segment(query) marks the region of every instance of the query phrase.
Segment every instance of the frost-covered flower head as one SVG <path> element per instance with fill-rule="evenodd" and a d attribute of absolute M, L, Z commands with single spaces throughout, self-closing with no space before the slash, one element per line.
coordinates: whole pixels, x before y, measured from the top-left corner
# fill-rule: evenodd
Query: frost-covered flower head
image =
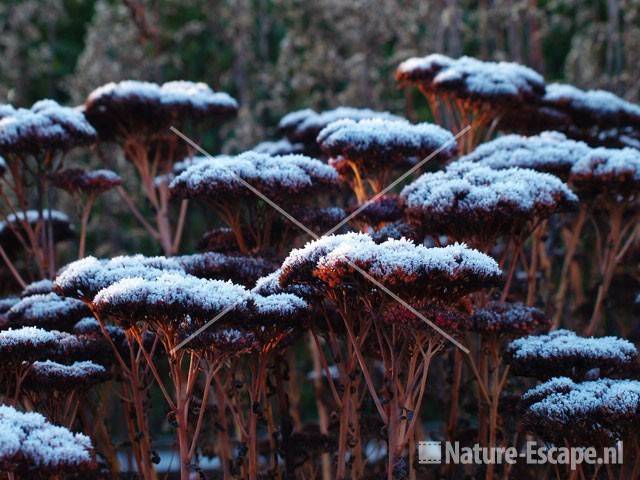
<path fill-rule="evenodd" d="M 248 287 L 253 286 L 258 279 L 275 270 L 278 266 L 273 263 L 263 259 L 246 256 L 232 256 L 214 252 L 205 252 L 196 254 L 174 257 L 175 261 L 183 268 L 185 272 L 199 278 L 228 280 Z"/>
<path fill-rule="evenodd" d="M 43 280 L 38 280 L 31 283 L 26 286 L 21 293 L 21 297 L 27 297 L 33 295 L 38 295 L 47 294 L 53 292 L 54 285 L 52 280 L 48 279 L 41 279 Z"/>
<path fill-rule="evenodd" d="M 570 171 L 574 164 L 591 150 L 585 143 L 568 139 L 564 134 L 558 132 L 546 131 L 534 136 L 506 135 L 480 145 L 472 152 L 461 158 L 460 162 L 471 162 L 498 170 L 516 167 L 529 169 L 554 174 L 564 179 L 568 178 Z"/>
<path fill-rule="evenodd" d="M 40 100 L 29 109 L 14 109 L 0 118 L 0 151 L 9 162 L 13 156 L 37 155 L 46 152 L 65 152 L 75 147 L 92 144 L 96 141 L 96 132 L 79 109 L 61 106 L 53 100 Z"/>
<path fill-rule="evenodd" d="M 142 255 L 134 255 L 132 256 L 121 256 L 110 259 L 99 259 L 90 256 L 71 263 L 64 267 L 55 280 L 55 290 L 62 295 L 88 301 L 92 300 L 97 292 L 122 279 L 134 277 L 152 279 L 167 271 L 184 271 L 176 260 L 163 257 L 146 257 Z"/>
<path fill-rule="evenodd" d="M 421 58 L 417 57 L 411 58 L 401 63 L 396 72 L 396 79 L 402 84 L 417 84 L 427 91 L 439 94 L 446 94 L 484 104 L 515 104 L 538 100 L 544 94 L 545 88 L 544 78 L 532 69 L 516 63 L 482 61 L 466 56 L 455 59 L 439 54 L 432 54 Z"/>
<path fill-rule="evenodd" d="M 197 198 L 214 202 L 227 202 L 232 199 L 256 196 L 239 179 L 243 180 L 268 197 L 280 201 L 291 202 L 319 191 L 335 188 L 338 184 L 338 176 L 334 169 L 317 160 L 301 155 L 272 156 L 249 151 L 235 157 L 213 158 L 190 167 L 171 182 L 170 187 L 172 194 L 181 198 Z"/>
<path fill-rule="evenodd" d="M 35 362 L 31 367 L 22 386 L 26 390 L 40 392 L 56 391 L 61 392 L 66 392 L 76 390 L 87 390 L 100 383 L 107 381 L 110 376 L 109 371 L 103 366 L 91 361 L 78 361 L 68 365 L 63 364 L 53 361 L 48 360 Z"/>
<path fill-rule="evenodd" d="M 496 335 L 519 336 L 530 334 L 535 331 L 548 329 L 550 321 L 541 310 L 518 303 L 490 302 L 487 306 L 476 310 L 472 316 L 471 320 L 472 324 L 472 329 L 480 333 L 488 335 Z"/>
<path fill-rule="evenodd" d="M 97 195 L 102 193 L 122 184 L 122 178 L 113 171 L 103 169 L 90 171 L 81 169 L 68 169 L 56 173 L 52 175 L 53 184 L 57 187 L 72 193 L 83 193 L 89 195 Z"/>
<path fill-rule="evenodd" d="M 325 237 L 309 243 L 305 247 L 291 251 L 281 268 L 280 284 L 284 286 L 297 283 L 315 286 L 321 290 L 332 289 L 364 293 L 377 290 L 374 284 L 355 269 L 353 265 L 386 287 L 420 301 L 453 303 L 462 295 L 494 283 L 500 278 L 501 271 L 493 259 L 477 251 L 458 244 L 442 248 L 427 248 L 405 239 L 385 241 L 377 245 L 368 234 L 352 233 Z"/>
<path fill-rule="evenodd" d="M 566 377 L 558 377 L 550 380 L 526 392 L 521 399 L 525 410 L 523 423 L 527 429 L 541 436 L 544 440 L 558 444 L 585 445 L 591 446 L 610 445 L 631 435 L 637 435 L 640 425 L 640 382 L 633 380 L 616 380 L 606 378 L 578 383 Z"/>
<path fill-rule="evenodd" d="M 572 167 L 569 181 L 584 198 L 603 197 L 615 200 L 637 198 L 640 190 L 640 150 L 629 148 L 619 149 L 595 148 L 585 155 Z"/>
<path fill-rule="evenodd" d="M 54 357 L 60 354 L 60 342 L 72 336 L 71 334 L 57 331 L 49 331 L 35 327 L 23 327 L 18 329 L 8 329 L 0 332 L 0 355 L 3 360 L 2 365 L 3 370 L 24 362 L 29 363 Z"/>
<path fill-rule="evenodd" d="M 305 154 L 305 146 L 301 143 L 291 143 L 287 138 L 274 141 L 263 141 L 252 148 L 252 151 L 273 156 L 296 154 Z"/>
<path fill-rule="evenodd" d="M 317 138 L 318 144 L 326 154 L 333 158 L 345 158 L 355 163 L 365 171 L 371 172 L 396 166 L 406 167 L 442 148 L 438 157 L 446 161 L 454 156 L 457 148 L 453 135 L 448 131 L 436 125 L 428 123 L 412 124 L 405 120 L 374 118 L 359 120 L 344 119 L 331 123 L 320 132 Z"/>
<path fill-rule="evenodd" d="M 278 127 L 279 131 L 287 137 L 291 142 L 300 142 L 306 144 L 315 144 L 318 135 L 320 131 L 333 122 L 347 119 L 356 121 L 366 119 L 402 120 L 402 118 L 387 112 L 376 111 L 365 108 L 357 108 L 341 106 L 336 108 L 318 113 L 310 109 L 305 109 L 289 113 L 280 120 Z"/>
<path fill-rule="evenodd" d="M 89 94 L 85 103 L 85 115 L 98 131 L 100 138 L 106 140 L 130 137 L 166 137 L 174 134 L 168 130 L 170 126 L 180 127 L 184 122 L 192 121 L 197 122 L 208 120 L 218 123 L 235 115 L 238 109 L 237 101 L 224 92 L 214 92 L 207 84 L 184 81 L 167 82 L 161 85 L 148 82 L 127 80 L 116 83 L 109 83 L 98 88 Z"/>
<path fill-rule="evenodd" d="M 79 433 L 73 433 L 66 428 L 49 423 L 44 416 L 34 412 L 22 413 L 7 405 L 0 405 L 0 464 L 4 472 L 14 472 L 22 478 L 31 478 L 40 474 L 45 478 L 85 473 L 95 468 L 93 448 L 89 437 Z"/>
<path fill-rule="evenodd" d="M 547 334 L 529 336 L 513 340 L 507 348 L 507 357 L 514 374 L 544 379 L 556 376 L 567 376 L 580 379 L 591 370 L 598 369 L 599 376 L 609 376 L 621 373 L 633 366 L 637 362 L 638 354 L 636 347 L 629 341 L 615 337 L 580 337 L 572 331 L 566 330 L 555 330 Z"/>
<path fill-rule="evenodd" d="M 76 322 L 82 318 L 90 315 L 89 309 L 82 301 L 71 298 L 67 298 L 61 297 L 54 292 L 43 294 L 35 294 L 25 297 L 7 311 L 6 316 L 11 327 L 16 328 L 27 326 L 32 326 L 50 330 L 68 331 L 72 329 Z"/>
<path fill-rule="evenodd" d="M 467 162 L 454 162 L 447 170 L 424 174 L 402 190 L 401 195 L 406 205 L 406 211 L 412 223 L 428 233 L 447 234 L 458 240 L 473 240 L 481 243 L 492 242 L 501 235 L 517 236 L 528 233 L 540 221 L 558 212 L 573 208 L 579 199 L 563 182 L 553 175 L 527 169 L 513 168 L 497 170 Z"/>
<path fill-rule="evenodd" d="M 93 306 L 99 314 L 112 317 L 125 328 L 139 321 L 146 321 L 154 325 L 168 325 L 175 328 L 187 318 L 207 320 L 228 309 L 229 318 L 246 313 L 250 306 L 251 293 L 243 287 L 228 281 L 202 279 L 179 272 L 166 272 L 153 278 L 135 277 L 125 278 L 114 283 L 98 292 L 93 301 Z"/>
<path fill-rule="evenodd" d="M 22 246 L 15 232 L 21 235 L 25 236 L 24 223 L 28 223 L 32 229 L 36 230 L 40 225 L 52 232 L 53 240 L 55 243 L 71 239 L 75 236 L 74 230 L 69 218 L 66 214 L 60 211 L 46 209 L 41 212 L 36 210 L 29 210 L 8 215 L 6 220 L 0 222 L 0 243 L 6 251 L 10 253 L 21 250 Z"/>
<path fill-rule="evenodd" d="M 571 85 L 554 83 L 547 86 L 543 100 L 543 104 L 557 109 L 570 115 L 572 122 L 581 127 L 590 127 L 595 125 L 607 128 L 628 125 L 640 126 L 640 105 L 634 104 L 625 100 L 610 92 L 602 90 L 582 90 Z"/>

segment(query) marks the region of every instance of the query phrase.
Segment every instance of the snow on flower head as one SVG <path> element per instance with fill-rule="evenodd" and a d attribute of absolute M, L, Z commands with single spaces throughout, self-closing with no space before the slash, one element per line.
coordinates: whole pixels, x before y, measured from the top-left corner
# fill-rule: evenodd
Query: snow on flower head
<path fill-rule="evenodd" d="M 453 162 L 447 170 L 424 174 L 402 190 L 401 196 L 405 201 L 409 217 L 416 226 L 420 226 L 430 233 L 443 233 L 460 240 L 489 241 L 501 235 L 519 235 L 528 231 L 531 226 L 557 212 L 572 208 L 578 201 L 577 197 L 563 182 L 553 175 L 520 168 L 497 170 L 468 162 Z"/>
<path fill-rule="evenodd" d="M 0 331 L 0 355 L 3 360 L 3 368 L 9 368 L 13 365 L 39 360 L 43 360 L 60 354 L 60 343 L 65 339 L 73 336 L 67 333 L 56 331 L 50 331 L 35 327 L 24 327 L 16 329 L 10 329 Z"/>
<path fill-rule="evenodd" d="M 530 431 L 540 435 L 543 439 L 557 444 L 567 442 L 572 445 L 613 445 L 616 441 L 627 438 L 631 435 L 637 435 L 638 415 L 640 408 L 640 382 L 633 380 L 616 380 L 606 378 L 578 383 L 566 378 L 554 378 L 529 391 L 522 397 L 525 406 L 524 425 Z"/>
<path fill-rule="evenodd" d="M 30 478 L 32 474 L 52 475 L 77 474 L 91 470 L 95 467 L 93 449 L 89 437 L 79 433 L 73 433 L 66 428 L 49 423 L 44 416 L 34 412 L 26 413 L 20 412 L 8 405 L 0 405 L 0 463 L 4 471 L 13 472 L 24 476 L 19 478 Z"/>
<path fill-rule="evenodd" d="M 243 287 L 228 281 L 202 279 L 179 272 L 165 272 L 152 279 L 140 277 L 125 278 L 100 291 L 93 300 L 93 307 L 102 314 L 111 316 L 126 327 L 130 324 L 142 320 L 161 323 L 168 322 L 172 324 L 178 323 L 188 317 L 204 319 L 212 318 L 226 309 L 231 309 L 237 313 L 243 313 L 248 307 L 251 296 L 250 292 Z"/>
<path fill-rule="evenodd" d="M 61 106 L 53 100 L 41 100 L 28 109 L 18 108 L 0 118 L 0 151 L 8 160 L 15 155 L 36 155 L 48 152 L 64 152 L 78 146 L 92 144 L 96 139 L 96 132 L 86 119 L 81 111 L 74 108 Z"/>
<path fill-rule="evenodd" d="M 427 248 L 405 239 L 391 240 L 376 244 L 369 235 L 352 233 L 322 238 L 292 252 L 283 263 L 280 281 L 283 285 L 299 283 L 315 284 L 319 281 L 327 288 L 341 288 L 346 285 L 373 291 L 377 282 L 421 299 L 437 298 L 446 291 L 448 300 L 453 301 L 459 296 L 494 282 L 500 277 L 501 271 L 493 259 L 477 251 L 458 244 L 442 248 Z"/>
<path fill-rule="evenodd" d="M 80 361 L 67 365 L 48 360 L 35 362 L 31 367 L 28 373 L 23 386 L 26 390 L 35 391 L 59 391 L 86 390 L 109 379 L 109 373 L 105 367 L 91 361 Z"/>
<path fill-rule="evenodd" d="M 71 193 L 99 194 L 111 189 L 122 184 L 122 178 L 111 170 L 102 169 L 89 171 L 81 169 L 68 169 L 56 173 L 52 175 L 52 180 L 54 185 Z"/>
<path fill-rule="evenodd" d="M 335 187 L 338 183 L 338 176 L 334 169 L 319 161 L 302 155 L 273 156 L 249 151 L 235 157 L 213 158 L 190 167 L 172 181 L 170 187 L 173 194 L 181 198 L 199 198 L 211 201 L 223 201 L 232 198 L 255 195 L 245 184 L 245 182 L 268 197 L 278 200 L 291 200 L 295 196 L 308 195 L 319 189 Z"/>
<path fill-rule="evenodd" d="M 549 325 L 549 320 L 542 311 L 536 308 L 527 306 L 521 303 L 490 302 L 488 305 L 475 311 L 471 319 L 472 325 L 472 329 L 483 334 L 490 334 L 516 336 L 520 336 L 528 334 L 534 331 L 548 329 Z"/>
<path fill-rule="evenodd" d="M 590 148 L 584 143 L 568 139 L 563 133 L 547 131 L 535 136 L 506 135 L 480 145 L 471 153 L 461 158 L 460 162 L 472 162 L 498 170 L 516 167 L 531 169 L 542 172 L 551 173 L 566 179 L 573 165 L 589 152 Z"/>
<path fill-rule="evenodd" d="M 629 341 L 615 337 L 580 337 L 575 332 L 567 330 L 556 330 L 547 334 L 529 336 L 517 339 L 510 343 L 507 350 L 507 354 L 512 370 L 516 375 L 540 378 L 547 378 L 555 376 L 567 376 L 581 379 L 589 370 L 598 369 L 601 376 L 620 373 L 637 362 L 638 352 L 635 346 Z"/>
<path fill-rule="evenodd" d="M 15 327 L 30 326 L 34 326 L 50 330 L 59 330 L 64 331 L 71 330 L 74 324 L 80 319 L 91 314 L 88 308 L 82 301 L 71 298 L 65 298 L 61 297 L 54 292 L 43 294 L 34 294 L 26 297 L 10 308 L 6 314 L 10 326 Z"/>
<path fill-rule="evenodd" d="M 301 142 L 305 144 L 314 144 L 320 131 L 333 122 L 347 119 L 356 121 L 366 119 L 402 120 L 402 118 L 387 112 L 376 111 L 365 108 L 355 108 L 342 106 L 334 109 L 325 111 L 318 113 L 310 109 L 306 109 L 290 113 L 284 116 L 279 123 L 279 129 L 291 142 Z"/>
<path fill-rule="evenodd" d="M 161 85 L 142 81 L 125 80 L 117 83 L 108 83 L 90 93 L 85 103 L 85 114 L 104 139 L 110 139 L 135 135 L 160 136 L 174 135 L 168 130 L 171 125 L 180 126 L 181 122 L 189 120 L 206 120 L 220 121 L 231 117 L 237 112 L 238 104 L 232 97 L 223 92 L 214 92 L 207 84 L 185 81 L 173 81 Z"/>
<path fill-rule="evenodd" d="M 21 297 L 27 297 L 32 295 L 45 294 L 52 293 L 54 285 L 50 279 L 42 279 L 31 283 L 26 286 L 21 293 Z"/>
<path fill-rule="evenodd" d="M 436 125 L 428 123 L 412 124 L 403 119 L 366 118 L 360 120 L 344 119 L 331 123 L 318 134 L 317 142 L 325 153 L 334 158 L 344 157 L 362 164 L 365 169 L 374 170 L 396 165 L 405 166 L 423 158 L 441 148 L 439 159 L 448 159 L 455 155 L 456 143 L 452 134 L 448 131 Z"/>
<path fill-rule="evenodd" d="M 610 92 L 602 90 L 582 90 L 571 85 L 554 83 L 546 86 L 546 92 L 543 98 L 543 104 L 556 108 L 569 114 L 574 122 L 579 126 L 586 127 L 597 125 L 604 127 L 612 127 L 624 125 L 631 125 L 640 126 L 640 105 L 631 103 Z"/>
<path fill-rule="evenodd" d="M 286 139 L 281 139 L 276 141 L 264 141 L 253 147 L 252 151 L 273 156 L 295 154 L 301 154 L 305 153 L 305 148 L 303 143 L 293 143 Z"/>
<path fill-rule="evenodd" d="M 98 291 L 122 279 L 132 277 L 147 278 L 151 279 L 167 271 L 183 271 L 182 267 L 173 259 L 162 257 L 146 257 L 142 255 L 135 255 L 131 256 L 121 256 L 110 259 L 100 259 L 90 256 L 66 265 L 55 280 L 55 289 L 66 296 L 87 300 L 91 300 Z"/>
<path fill-rule="evenodd" d="M 25 231 L 24 223 L 30 224 L 33 228 L 39 225 L 45 225 L 47 229 L 51 228 L 54 242 L 59 242 L 71 239 L 75 236 L 74 230 L 69 218 L 66 214 L 57 210 L 45 209 L 41 211 L 35 210 L 20 211 L 15 214 L 9 214 L 4 221 L 0 221 L 0 243 L 6 251 L 16 251 L 22 248 L 19 238 L 20 235 L 25 236 Z"/>
<path fill-rule="evenodd" d="M 640 150 L 629 148 L 620 149 L 594 148 L 573 165 L 569 180 L 584 197 L 592 197 L 603 195 L 614 199 L 618 197 L 636 196 L 640 188 Z"/>
<path fill-rule="evenodd" d="M 401 63 L 396 72 L 396 79 L 403 84 L 416 83 L 427 90 L 441 94 L 449 94 L 462 98 L 469 98 L 473 101 L 493 103 L 520 102 L 541 97 L 544 93 L 545 85 L 543 77 L 533 70 L 518 63 L 481 61 L 474 58 L 464 56 L 457 59 L 450 58 L 439 54 L 434 54 L 421 58 L 411 58 Z"/>

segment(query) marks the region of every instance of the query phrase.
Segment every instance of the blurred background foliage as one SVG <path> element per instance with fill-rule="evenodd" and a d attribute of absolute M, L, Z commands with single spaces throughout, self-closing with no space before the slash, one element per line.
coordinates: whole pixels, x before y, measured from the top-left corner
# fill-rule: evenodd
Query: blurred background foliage
<path fill-rule="evenodd" d="M 322 109 L 342 104 L 388 109 L 420 116 L 423 106 L 418 97 L 405 99 L 394 83 L 393 72 L 398 63 L 409 56 L 439 52 L 454 56 L 468 54 L 487 59 L 520 61 L 538 70 L 549 80 L 561 79 L 583 87 L 608 89 L 635 102 L 640 92 L 640 0 L 165 0 L 5 0 L 0 3 L 0 99 L 24 107 L 45 96 L 69 103 L 81 103 L 90 90 L 106 82 L 128 78 L 157 81 L 186 79 L 202 81 L 236 95 L 242 106 L 239 117 L 223 134 L 225 151 L 245 149 L 268 136 L 278 119 L 287 111 L 306 106 Z"/>
<path fill-rule="evenodd" d="M 606 88 L 634 102 L 640 95 L 640 0 L 167 0 L 0 0 L 0 100 L 22 107 L 47 97 L 69 104 L 81 104 L 90 91 L 106 82 L 127 79 L 158 81 L 185 79 L 205 82 L 236 97 L 242 105 L 238 117 L 215 132 L 207 132 L 202 140 L 210 152 L 239 152 L 273 136 L 278 119 L 287 112 L 304 107 L 323 109 L 343 105 L 391 110 L 415 120 L 428 118 L 426 103 L 415 89 L 404 92 L 395 84 L 394 71 L 399 62 L 411 56 L 440 52 L 453 56 L 468 54 L 485 59 L 518 61 L 537 69 L 549 80 L 563 80 L 585 88 Z M 133 252 L 158 253 L 115 194 L 109 194 L 97 204 L 90 227 L 89 252 L 99 256 Z M 131 192 L 138 190 L 134 173 L 114 147 L 108 145 L 76 156 L 75 163 L 112 167 L 124 177 Z M 208 212 L 192 207 L 183 251 L 192 252 L 206 222 L 201 220 Z M 62 209 L 73 214 L 74 204 L 68 197 Z"/>

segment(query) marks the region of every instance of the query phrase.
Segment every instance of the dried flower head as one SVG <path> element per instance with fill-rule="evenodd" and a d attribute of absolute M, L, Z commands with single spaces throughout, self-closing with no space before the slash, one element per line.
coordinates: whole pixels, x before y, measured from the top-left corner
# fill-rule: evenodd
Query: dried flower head
<path fill-rule="evenodd" d="M 578 383 L 563 377 L 552 379 L 525 393 L 522 400 L 525 407 L 524 424 L 527 429 L 541 436 L 544 440 L 559 444 L 567 442 L 571 445 L 594 446 L 612 445 L 619 440 L 637 435 L 640 424 L 638 413 L 640 409 L 640 382 L 633 380 L 615 380 L 606 378 Z"/>
<path fill-rule="evenodd" d="M 67 298 L 61 297 L 55 293 L 48 293 L 46 294 L 35 294 L 26 297 L 9 309 L 6 315 L 10 326 L 16 328 L 27 326 L 39 327 L 48 330 L 70 331 L 78 320 L 91 314 L 88 308 L 82 301 L 71 298 Z"/>
<path fill-rule="evenodd" d="M 167 325 L 176 327 L 187 318 L 204 320 L 212 318 L 222 311 L 229 309 L 229 319 L 248 311 L 251 293 L 243 287 L 228 281 L 200 279 L 180 272 L 166 272 L 154 278 L 132 277 L 123 279 L 98 292 L 93 301 L 93 306 L 99 314 L 110 316 L 125 328 L 139 321 L 145 321 L 155 325 Z"/>
<path fill-rule="evenodd" d="M 301 143 L 292 143 L 287 138 L 274 141 L 263 141 L 251 149 L 256 152 L 273 156 L 296 154 L 305 154 L 305 146 Z"/>
<path fill-rule="evenodd" d="M 21 297 L 27 297 L 33 295 L 41 295 L 45 294 L 52 293 L 54 285 L 50 279 L 45 279 L 41 280 L 35 281 L 25 287 L 21 293 Z"/>
<path fill-rule="evenodd" d="M 600 90 L 581 90 L 571 85 L 554 83 L 547 86 L 543 101 L 544 105 L 557 109 L 569 115 L 573 123 L 579 127 L 584 128 L 595 126 L 607 128 L 630 125 L 640 127 L 640 106 L 629 102 L 608 91 Z"/>
<path fill-rule="evenodd" d="M 272 156 L 253 152 L 246 152 L 237 157 L 213 158 L 190 167 L 174 179 L 170 186 L 172 193 L 181 198 L 198 198 L 209 201 L 223 203 L 233 199 L 256 196 L 238 179 L 242 179 L 271 199 L 292 203 L 301 198 L 322 190 L 334 188 L 338 183 L 338 178 L 334 169 L 317 160 L 301 155 Z"/>
<path fill-rule="evenodd" d="M 87 121 L 82 112 L 77 109 L 61 106 L 53 100 L 41 100 L 33 105 L 30 109 L 14 109 L 10 114 L 0 117 L 0 151 L 8 161 L 14 156 L 35 155 L 45 152 L 65 152 L 75 147 L 92 144 L 96 139 L 96 133 L 94 129 Z"/>
<path fill-rule="evenodd" d="M 517 63 L 505 62 L 485 62 L 467 56 L 455 59 L 439 54 L 433 54 L 420 58 L 411 58 L 401 63 L 396 72 L 396 78 L 402 84 L 417 84 L 427 91 L 443 95 L 449 95 L 481 104 L 493 105 L 498 104 L 520 104 L 525 102 L 538 100 L 545 92 L 545 83 L 543 77 L 531 69 Z"/>
<path fill-rule="evenodd" d="M 92 445 L 89 437 L 79 433 L 73 433 L 64 427 L 56 426 L 48 422 L 43 415 L 34 412 L 22 413 L 7 405 L 0 405 L 0 429 L 2 441 L 0 443 L 0 469 L 5 472 L 14 472 L 22 478 L 45 478 L 86 473 L 95 468 L 95 463 Z"/>
<path fill-rule="evenodd" d="M 638 354 L 636 347 L 629 341 L 615 337 L 580 337 L 572 331 L 566 330 L 556 330 L 547 334 L 523 337 L 512 341 L 507 348 L 507 357 L 514 374 L 544 379 L 556 376 L 567 376 L 580 379 L 590 370 L 599 369 L 600 376 L 611 376 L 625 371 L 637 362 Z"/>
<path fill-rule="evenodd" d="M 71 263 L 64 267 L 55 280 L 55 289 L 58 293 L 67 297 L 78 298 L 90 302 L 99 291 L 122 279 L 133 277 L 152 279 L 168 271 L 184 271 L 176 260 L 163 257 L 146 257 L 142 255 L 134 255 L 132 256 L 121 256 L 110 259 L 98 259 L 94 257 L 88 257 Z"/>
<path fill-rule="evenodd" d="M 385 286 L 418 301 L 452 303 L 465 294 L 496 282 L 501 277 L 501 271 L 493 259 L 477 251 L 458 244 L 442 248 L 427 248 L 405 239 L 391 240 L 376 244 L 369 235 L 352 233 L 342 235 L 330 236 L 308 243 L 305 247 L 292 251 L 282 265 L 280 283 L 284 286 L 299 283 L 315 286 L 321 289 L 333 288 L 355 293 L 376 291 L 374 284 L 355 269 L 354 265 Z"/>
<path fill-rule="evenodd" d="M 461 158 L 460 162 L 471 162 L 498 170 L 516 167 L 529 169 L 553 174 L 565 180 L 568 178 L 570 170 L 576 162 L 591 150 L 585 143 L 568 139 L 563 133 L 549 131 L 545 131 L 535 136 L 505 135 L 494 140 L 480 145 L 472 152 Z"/>
<path fill-rule="evenodd" d="M 177 262 L 181 265 L 186 273 L 199 278 L 227 280 L 249 287 L 254 285 L 257 280 L 267 274 L 275 270 L 277 265 L 264 259 L 245 256 L 230 256 L 215 252 L 206 252 L 197 254 L 174 257 Z"/>
<path fill-rule="evenodd" d="M 52 182 L 57 187 L 67 191 L 72 194 L 79 193 L 90 195 L 98 195 L 122 184 L 122 178 L 112 171 L 103 169 L 90 171 L 79 169 L 68 169 L 56 173 L 52 175 Z"/>
<path fill-rule="evenodd" d="M 550 321 L 542 311 L 536 308 L 527 306 L 521 303 L 490 302 L 486 307 L 476 310 L 471 318 L 472 325 L 471 329 L 486 335 L 504 335 L 517 337 L 530 334 L 537 331 L 549 329 Z"/>
<path fill-rule="evenodd" d="M 402 120 L 401 118 L 388 112 L 384 112 L 376 111 L 364 108 L 363 109 L 348 107 L 340 107 L 319 113 L 309 109 L 292 112 L 284 116 L 280 121 L 278 127 L 279 131 L 287 137 L 291 142 L 300 142 L 304 144 L 315 144 L 316 138 L 321 130 L 333 122 L 346 119 L 353 120 L 371 119 Z"/>
<path fill-rule="evenodd" d="M 583 198 L 604 197 L 616 201 L 637 198 L 640 187 L 640 151 L 631 148 L 617 149 L 595 148 L 582 157 L 573 166 L 569 180 Z"/>
<path fill-rule="evenodd" d="M 218 123 L 235 115 L 238 109 L 238 104 L 232 97 L 223 92 L 214 92 L 207 84 L 184 81 L 167 82 L 161 85 L 153 83 L 127 80 L 116 83 L 110 83 L 98 88 L 90 93 L 85 103 L 85 115 L 98 131 L 101 138 L 106 140 L 131 136 L 150 137 L 165 137 L 173 134 L 169 130 L 170 126 L 179 126 L 188 121 L 212 120 Z"/>
<path fill-rule="evenodd" d="M 454 162 L 447 170 L 424 174 L 402 190 L 401 195 L 405 202 L 407 215 L 412 223 L 427 233 L 447 234 L 458 240 L 472 240 L 481 244 L 490 243 L 501 235 L 518 236 L 528 233 L 541 221 L 558 212 L 573 208 L 579 199 L 563 182 L 553 175 L 526 169 L 515 168 L 496 170 L 466 162 Z"/>
<path fill-rule="evenodd" d="M 24 381 L 23 388 L 29 391 L 44 392 L 51 391 L 66 392 L 76 390 L 87 390 L 100 383 L 107 381 L 110 377 L 108 370 L 103 366 L 91 361 L 82 361 L 67 365 L 48 360 L 35 362 L 31 367 Z"/>
<path fill-rule="evenodd" d="M 20 251 L 22 246 L 16 233 L 25 237 L 24 227 L 23 223 L 27 222 L 32 230 L 39 231 L 40 227 L 52 232 L 53 241 L 56 243 L 71 239 L 75 236 L 74 230 L 68 216 L 64 213 L 57 210 L 50 210 L 46 209 L 41 212 L 34 210 L 30 210 L 8 215 L 5 221 L 0 222 L 0 244 L 7 252 L 12 253 Z"/>
<path fill-rule="evenodd" d="M 0 354 L 3 359 L 3 370 L 24 362 L 30 363 L 36 361 L 54 357 L 59 354 L 59 344 L 65 338 L 71 336 L 70 334 L 57 331 L 49 331 L 34 327 L 24 327 L 17 329 L 8 329 L 0 332 Z"/>
<path fill-rule="evenodd" d="M 331 123 L 318 134 L 317 141 L 324 152 L 332 158 L 346 158 L 353 162 L 364 172 L 372 172 L 393 167 L 408 167 L 440 148 L 439 158 L 450 159 L 456 154 L 456 144 L 450 132 L 436 125 L 428 123 L 412 124 L 404 120 L 393 120 L 378 118 L 357 120 L 345 119 Z"/>

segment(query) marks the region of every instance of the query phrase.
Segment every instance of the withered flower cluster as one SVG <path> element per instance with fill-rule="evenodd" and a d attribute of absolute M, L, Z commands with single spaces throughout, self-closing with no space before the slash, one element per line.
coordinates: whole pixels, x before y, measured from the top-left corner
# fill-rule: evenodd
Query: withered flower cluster
<path fill-rule="evenodd" d="M 597 380 L 576 382 L 566 377 L 558 377 L 547 381 L 528 391 L 523 395 L 521 401 L 524 412 L 524 427 L 535 433 L 545 440 L 557 444 L 568 444 L 574 446 L 614 446 L 616 442 L 630 440 L 637 436 L 640 426 L 640 419 L 638 413 L 640 406 L 640 382 L 632 380 L 602 378 Z"/>

